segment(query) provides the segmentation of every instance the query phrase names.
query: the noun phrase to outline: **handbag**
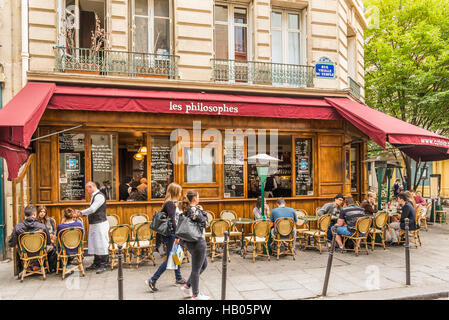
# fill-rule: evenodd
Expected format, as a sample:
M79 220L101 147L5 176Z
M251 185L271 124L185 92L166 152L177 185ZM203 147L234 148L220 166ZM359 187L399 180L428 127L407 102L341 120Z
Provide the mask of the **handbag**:
M153 217L152 221L150 225L150 229L164 236L169 236L171 233L173 228L170 220L168 216L168 214L163 211L158 211Z
M180 245L177 245L174 249L171 254L172 254L173 262L174 260L175 265L181 265L184 258L184 251Z
M177 228L175 234L176 238L178 238L188 242L194 242L198 241L203 238L203 236L202 227L197 223L193 221L188 217L181 215L179 218Z

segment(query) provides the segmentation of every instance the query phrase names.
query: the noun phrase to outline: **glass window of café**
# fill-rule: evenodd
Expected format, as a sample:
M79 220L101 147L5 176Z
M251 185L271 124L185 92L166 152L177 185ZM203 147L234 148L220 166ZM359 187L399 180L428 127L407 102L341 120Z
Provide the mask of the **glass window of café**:
M270 168L265 185L265 197L292 197L292 136L286 135L282 135L276 136L277 139L272 136L258 135L257 138L257 146L254 137L248 136L248 157L249 157L258 153L265 153L278 158L280 160L278 163L277 168ZM248 198L257 198L260 194L260 183L255 163L248 162Z

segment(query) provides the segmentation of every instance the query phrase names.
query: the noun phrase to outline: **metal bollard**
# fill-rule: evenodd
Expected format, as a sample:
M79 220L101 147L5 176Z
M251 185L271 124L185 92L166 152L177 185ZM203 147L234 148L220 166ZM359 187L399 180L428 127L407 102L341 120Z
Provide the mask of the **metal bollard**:
M221 296L221 300L226 300L226 284L227 270L227 266L228 254L227 256L228 248L228 233L226 230L224 233L224 242L222 266L222 285Z
M410 252L409 233L409 218L405 218L405 251L406 271L406 285L410 285L411 284L410 273Z
M327 291L330 274L333 260L333 256L335 248L336 238L338 226L336 225L334 225L335 230L335 234L333 234L333 238L331 244L331 248L329 252L328 261L326 270L325 279L323 287L322 296L326 296L327 295Z
M122 245L120 244L118 244L118 298L119 300L123 300L123 275L122 256Z

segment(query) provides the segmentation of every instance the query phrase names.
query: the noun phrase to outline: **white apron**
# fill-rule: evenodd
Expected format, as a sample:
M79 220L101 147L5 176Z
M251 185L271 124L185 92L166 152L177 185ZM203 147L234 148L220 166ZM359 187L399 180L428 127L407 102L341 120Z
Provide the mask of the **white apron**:
M101 255L108 255L108 243L109 241L108 236L109 226L109 222L107 220L97 224L93 224L89 225L88 246L88 254Z

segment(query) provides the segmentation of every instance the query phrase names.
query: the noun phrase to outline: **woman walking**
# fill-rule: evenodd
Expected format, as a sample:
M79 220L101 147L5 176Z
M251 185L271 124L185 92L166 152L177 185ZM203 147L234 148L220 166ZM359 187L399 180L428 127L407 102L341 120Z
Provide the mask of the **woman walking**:
M192 258L192 268L190 276L185 285L180 288L184 293L192 298L192 300L209 300L210 297L200 294L199 289L199 282L200 274L207 268L207 263L205 233L204 229L208 220L206 212L202 210L201 206L199 206L199 193L193 190L189 190L183 199L182 206L184 216L199 224L203 232L203 236L200 240L193 242L183 241L183 243L187 248Z
M172 232L170 236L165 236L161 235L161 239L165 246L167 254L165 259L151 278L146 280L145 282L150 288L152 292L159 291L156 287L156 282L166 269L167 265L167 259L174 245L179 243L179 239L175 239L175 233L178 215L182 213L178 207L178 202L181 196L182 189L181 186L175 183L171 183L167 188L165 200L162 211L166 213L171 221L172 225ZM187 282L182 278L180 268L182 266L177 266L179 267L175 270L176 284L184 284Z

